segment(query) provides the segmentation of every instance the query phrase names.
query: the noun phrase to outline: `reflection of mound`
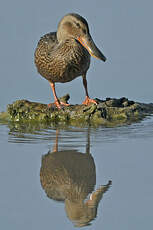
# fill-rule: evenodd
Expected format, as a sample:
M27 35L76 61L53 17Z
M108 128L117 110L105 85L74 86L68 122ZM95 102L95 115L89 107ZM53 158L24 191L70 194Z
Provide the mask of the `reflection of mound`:
M66 151L62 151L49 153L43 156L42 160L42 164L40 172L40 178L42 186L46 193L48 197L52 198L52 199L60 201L69 200L72 202L76 202L80 200L84 200L87 196L87 195L93 191L96 181L96 176L94 160L90 154L85 154L78 152L75 150L68 150Z

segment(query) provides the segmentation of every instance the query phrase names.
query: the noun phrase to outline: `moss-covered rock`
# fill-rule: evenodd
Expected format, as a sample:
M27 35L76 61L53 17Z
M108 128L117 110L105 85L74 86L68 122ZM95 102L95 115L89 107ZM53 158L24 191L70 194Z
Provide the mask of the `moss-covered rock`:
M148 115L153 114L153 104L136 103L136 102L128 100L127 98L114 99L112 98L106 98L106 100L102 100L96 99L98 105L92 104L88 106L82 105L71 105L67 107L63 107L60 111L53 104L49 109L48 105L29 101L25 100L17 100L12 104L8 105L6 112L0 114L0 119L3 120L15 122L20 122L24 123L28 122L39 123L48 125L57 124L67 124L76 126L80 126L89 124L94 125L110 125L112 126L118 124L123 124L138 121L142 119ZM66 102L68 101L70 95L66 95L59 100Z

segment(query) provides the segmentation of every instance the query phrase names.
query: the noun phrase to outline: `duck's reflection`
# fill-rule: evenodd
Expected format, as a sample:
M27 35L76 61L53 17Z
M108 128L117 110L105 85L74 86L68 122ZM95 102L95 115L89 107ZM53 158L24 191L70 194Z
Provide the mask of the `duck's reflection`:
M65 208L68 218L73 222L75 226L79 227L89 225L92 220L96 217L98 205L104 193L107 191L111 184L111 180L105 185L99 187L95 192L94 189L96 182L96 172L94 160L90 153L90 148L89 131L88 134L86 150L86 153L82 153L75 150L70 150L58 151L58 130L56 136L56 141L53 152L50 152L42 157L42 163L40 171L40 178L41 184L47 195L50 198L57 201L61 201L65 202ZM89 194L90 194L89 199L87 199Z

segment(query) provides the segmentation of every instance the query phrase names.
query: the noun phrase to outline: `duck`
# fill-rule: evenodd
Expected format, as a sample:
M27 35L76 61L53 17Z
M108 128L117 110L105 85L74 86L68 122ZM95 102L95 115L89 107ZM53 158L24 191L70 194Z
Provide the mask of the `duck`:
M69 82L82 75L83 84L85 91L85 99L81 104L88 105L91 103L97 104L96 100L90 98L88 93L87 80L86 78L87 72L90 66L90 57L92 56L105 62L106 58L102 52L98 49L93 40L90 34L88 24L85 18L75 13L71 13L64 16L60 21L58 25L57 31L48 33L41 37L39 41L35 51L34 58L35 63L38 73L43 77L48 80L52 90L54 98L54 103L50 103L49 107L53 104L60 110L63 106L68 106L71 104L61 102L57 96L55 88L55 83L64 83Z

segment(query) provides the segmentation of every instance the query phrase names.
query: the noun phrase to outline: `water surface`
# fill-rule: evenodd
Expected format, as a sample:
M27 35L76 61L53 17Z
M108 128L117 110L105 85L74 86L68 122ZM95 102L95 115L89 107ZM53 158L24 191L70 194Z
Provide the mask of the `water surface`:
M145 229L143 228L152 229L153 225L152 217L153 193L153 181L152 183L153 169L152 165L153 159L153 117L150 117L141 122L130 125L112 128L108 128L100 127L96 129L92 128L75 128L71 127L63 128L52 127L45 129L37 129L30 131L17 127L11 128L6 125L0 125L0 143L1 147L0 160L0 179L1 183L0 210L0 227L4 229L42 229L54 228L73 229L74 225L78 227L86 225L85 229Z

